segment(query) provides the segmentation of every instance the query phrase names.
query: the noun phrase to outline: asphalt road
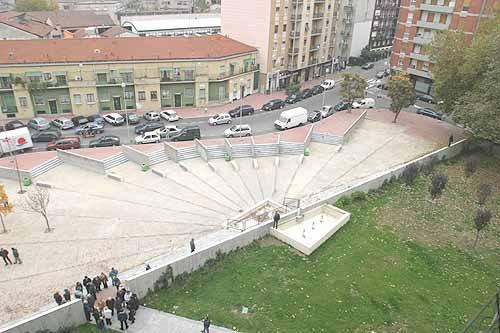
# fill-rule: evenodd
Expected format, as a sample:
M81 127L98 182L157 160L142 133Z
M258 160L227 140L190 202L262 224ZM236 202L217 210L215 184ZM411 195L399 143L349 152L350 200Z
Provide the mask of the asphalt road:
M334 88L323 93L278 110L268 111L256 110L253 116L246 116L241 119L241 123L250 125L254 134L263 134L276 131L273 124L275 120L279 118L280 113L285 110L297 107L303 107L310 111L316 110L320 109L323 105L334 105L341 101L340 92L340 84L337 82ZM227 128L240 123L240 118L234 118L232 124L212 126L208 124L208 116L203 118L183 119L173 123L168 123L168 125L176 125L181 128L188 125L196 125L200 126L202 138L218 138L223 137L223 132ZM376 73L384 70L388 66L385 59L375 63L375 67L369 70L364 70L359 67L348 68L344 72L358 73L364 77L370 82L376 81ZM120 137L122 143L129 142L128 137L133 141L135 137L134 126L130 126L128 136L126 126L114 127L107 125L103 135L115 135ZM367 97L375 98L376 108L388 108L390 105L390 99L385 95L386 91L374 87L367 89ZM409 112L416 112L418 107L432 107L432 106L419 101L416 106L411 106L403 110ZM47 143L35 143L35 150L45 149ZM81 138L82 146L87 146L91 139ZM64 137L74 135L72 129L63 132Z

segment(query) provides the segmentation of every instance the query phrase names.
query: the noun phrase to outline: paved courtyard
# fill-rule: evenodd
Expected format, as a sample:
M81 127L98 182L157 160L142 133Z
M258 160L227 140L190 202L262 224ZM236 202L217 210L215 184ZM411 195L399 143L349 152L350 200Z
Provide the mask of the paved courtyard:
M354 181L382 171L420 156L446 144L449 134L453 132L458 140L459 131L442 122L411 114L401 115L401 124L392 124L387 112L371 111L339 152L338 146L316 143L310 145L311 154L301 163L298 155L281 155L278 167L274 156L258 158L258 169L249 158L234 159L238 169L222 159L211 160L217 171L213 171L206 162L199 158L184 160L185 170L172 160L158 164L153 167L167 174L164 179L150 171L142 172L138 165L130 161L113 168L113 172L124 177L124 183L65 163L39 176L38 180L52 183L49 217L53 232L44 234L44 223L39 215L24 210L21 197L17 193L17 181L2 180L15 207L14 212L7 216L6 222L9 233L0 235L0 247L18 247L24 263L0 268L0 275L0 322L3 323L33 312L52 302L52 293L71 287L85 275L94 276L103 271L107 273L112 265L122 271L136 267L140 270L147 262L154 266L160 257L170 253L188 252L188 241L193 238L200 244L221 240L236 232L225 229L226 221L267 197L281 203L284 197L303 198L306 202L322 191L348 185Z

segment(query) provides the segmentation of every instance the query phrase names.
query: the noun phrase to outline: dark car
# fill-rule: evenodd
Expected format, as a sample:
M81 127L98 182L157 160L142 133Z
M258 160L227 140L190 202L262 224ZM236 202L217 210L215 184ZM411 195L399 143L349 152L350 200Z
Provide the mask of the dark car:
M95 124L100 124L104 125L105 123L103 117L98 114L96 114L94 115L88 116L87 119L90 122L97 123Z
M88 123L89 121L86 117L82 116L76 116L72 118L71 119L71 120L75 126L80 126Z
M62 149L62 150L69 149L73 149L80 148L80 138L78 137L67 137L52 141L47 145L47 150L51 150Z
M429 95L418 95L417 94L416 99L430 104L434 104L435 102L433 97Z
M361 68L367 70L368 70L374 67L374 64L372 63L366 63L362 65Z
M110 136L104 136L99 138L95 140L91 140L89 143L89 148L100 147L119 146L120 144L120 138L116 136L108 135Z
M316 110L308 114L308 121L312 123L319 121L322 119L321 111Z
M350 103L342 101L338 103L334 106L335 111L342 111L347 110L351 107Z
M197 126L190 126L183 128L179 133L175 134L174 134L169 138L173 141L188 141L196 139L201 139L200 128Z
M135 113L127 113L125 117L126 117L126 120L128 120L128 124L130 125L134 125L140 123L140 120L139 116Z
M428 108L422 108L417 110L417 114L419 114L432 118L440 120L442 120L442 115L432 109Z
M136 134L143 134L147 132L149 132L162 128L164 125L160 122L151 122L147 123L141 124L134 128Z
M302 100L303 99L301 94L300 93L296 93L296 94L289 95L285 101L288 104L294 104Z
M58 131L40 131L33 133L31 136L33 142L51 142L57 140L61 137L61 133Z
M18 120L14 120L6 123L5 126L6 130L12 130L24 127L26 127L26 125L20 121Z
M311 88L311 90L313 95L315 95L323 93L325 89L320 85L317 85Z
M286 105L284 101L280 99L275 99L266 103L262 106L262 110L269 111L285 107L285 105Z
M239 117L241 113L242 116L251 115L255 112L254 108L250 105L243 105L241 106L236 108L228 112L229 114L232 118Z
M312 89L304 89L301 94L303 99L311 97L314 95L312 91Z

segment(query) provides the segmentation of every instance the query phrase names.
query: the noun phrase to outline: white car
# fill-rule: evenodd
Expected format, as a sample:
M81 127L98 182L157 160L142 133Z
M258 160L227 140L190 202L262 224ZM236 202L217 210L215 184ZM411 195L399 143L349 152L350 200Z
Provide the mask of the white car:
M325 80L321 83L321 87L322 87L326 90L332 89L335 85L335 80Z
M176 134L180 132L181 130L180 128L174 125L168 125L170 126L165 126L162 128L153 131L159 134L161 138L170 138L170 136Z
M176 112L173 110L163 110L165 111L161 111L160 114L161 117L169 122L174 122L179 120L180 119Z
M147 132L142 135L136 137L135 139L135 143L138 144L144 144L155 143L159 143L161 138L159 133L155 132Z
M70 119L62 117L60 117L53 120L52 123L54 126L62 130L65 130L73 128L74 126L73 122Z
M241 124L243 125L236 125L229 128L224 131L224 135L226 138L237 137L250 136L252 135L252 131L250 126L246 124Z
M160 114L157 112L151 111L153 112L146 112L144 115L144 119L148 121L160 121Z
M217 114L208 119L209 124L215 126L215 125L224 124L229 124L232 122L231 117L228 113L220 113L222 114Z
M372 98L365 98L360 101L355 102L352 104L352 108L355 109L363 109L374 108L375 104L375 100Z
M111 113L103 116L103 119L108 123L112 125L117 126L121 125L125 122L124 117L117 113Z
M326 118L330 116L334 113L334 109L333 106L329 105L323 105L321 109L321 116L322 118Z

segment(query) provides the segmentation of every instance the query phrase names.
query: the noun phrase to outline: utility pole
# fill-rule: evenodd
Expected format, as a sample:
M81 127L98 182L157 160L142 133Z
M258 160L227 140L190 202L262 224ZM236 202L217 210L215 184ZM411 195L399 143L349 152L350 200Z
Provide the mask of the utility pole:
M126 83L122 81L121 86L123 90L124 101L123 106L125 113L126 122L127 134L127 142L129 145L131 141L130 136L129 121L128 114L126 106Z

